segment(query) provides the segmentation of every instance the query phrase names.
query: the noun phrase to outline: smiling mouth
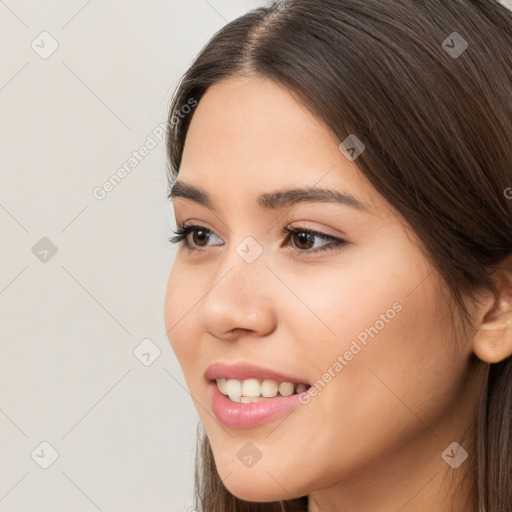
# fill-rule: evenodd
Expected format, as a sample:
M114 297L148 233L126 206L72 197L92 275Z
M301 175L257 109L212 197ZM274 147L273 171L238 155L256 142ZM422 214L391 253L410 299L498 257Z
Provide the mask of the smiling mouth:
M233 379L218 378L210 382L216 382L218 388L221 393L228 397L231 401L239 403L249 403L263 401L279 397L286 397L307 391L311 386L308 384L302 383L280 382L270 379L263 380L252 378L241 380Z

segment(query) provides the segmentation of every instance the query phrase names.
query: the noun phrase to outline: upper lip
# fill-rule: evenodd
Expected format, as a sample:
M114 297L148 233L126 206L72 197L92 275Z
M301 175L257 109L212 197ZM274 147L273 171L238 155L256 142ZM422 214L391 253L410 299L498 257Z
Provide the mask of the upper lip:
M261 380L269 379L279 382L288 382L296 384L302 383L307 384L309 383L304 379L280 373L269 368L258 366L248 362L242 362L231 364L223 362L215 362L206 369L205 375L208 380L212 381L218 378L243 380L251 378L255 378Z

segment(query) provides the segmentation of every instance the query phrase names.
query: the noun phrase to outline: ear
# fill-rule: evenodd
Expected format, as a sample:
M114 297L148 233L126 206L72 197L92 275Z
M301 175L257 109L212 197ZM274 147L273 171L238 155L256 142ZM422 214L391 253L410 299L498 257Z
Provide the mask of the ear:
M476 334L473 341L473 350L477 357L486 363L497 363L512 355L512 257L507 257L493 274L493 279L496 284L497 293L493 295L488 294L482 303L480 311L480 318Z

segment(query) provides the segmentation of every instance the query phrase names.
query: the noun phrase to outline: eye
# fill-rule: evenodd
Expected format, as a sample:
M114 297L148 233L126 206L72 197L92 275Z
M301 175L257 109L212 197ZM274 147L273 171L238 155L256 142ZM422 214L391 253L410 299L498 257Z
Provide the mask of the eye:
M196 225L179 225L176 230L173 230L174 236L167 238L172 243L178 244L182 243L190 250L195 250L195 248L190 244L189 237L190 234L194 235L193 238L195 238L194 245L197 245L199 247L204 247L203 242L214 233L211 230L202 226ZM196 243L197 240L200 243Z
M293 245L292 250L300 255L312 253L326 253L333 252L340 249L348 243L345 240L328 235L324 233L303 228L286 228L283 231L283 235L287 234L285 242L293 241ZM315 246L315 239L330 242L329 244L325 245Z
M285 238L284 245L288 245L291 240L294 245L290 247L296 254L301 255L315 253L322 253L333 252L340 249L348 243L344 240L327 234L303 228L289 228L287 227L283 229L282 234ZM212 235L217 236L209 229L199 225L179 225L176 230L173 230L174 236L168 238L169 242L177 244L182 243L191 251L201 251L203 247L207 247L208 238ZM315 239L331 242L329 244L315 247ZM189 235L192 235L192 245L190 242Z

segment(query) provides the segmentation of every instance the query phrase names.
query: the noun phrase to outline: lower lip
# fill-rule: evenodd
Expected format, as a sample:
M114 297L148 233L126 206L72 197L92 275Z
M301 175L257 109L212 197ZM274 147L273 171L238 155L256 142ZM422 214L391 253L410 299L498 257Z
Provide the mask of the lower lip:
M210 382L209 387L210 397L212 401L214 413L221 423L227 427L239 429L244 428L253 428L267 423L296 407L299 403L300 393L285 397L276 397L252 403L233 402L218 389L216 382Z

